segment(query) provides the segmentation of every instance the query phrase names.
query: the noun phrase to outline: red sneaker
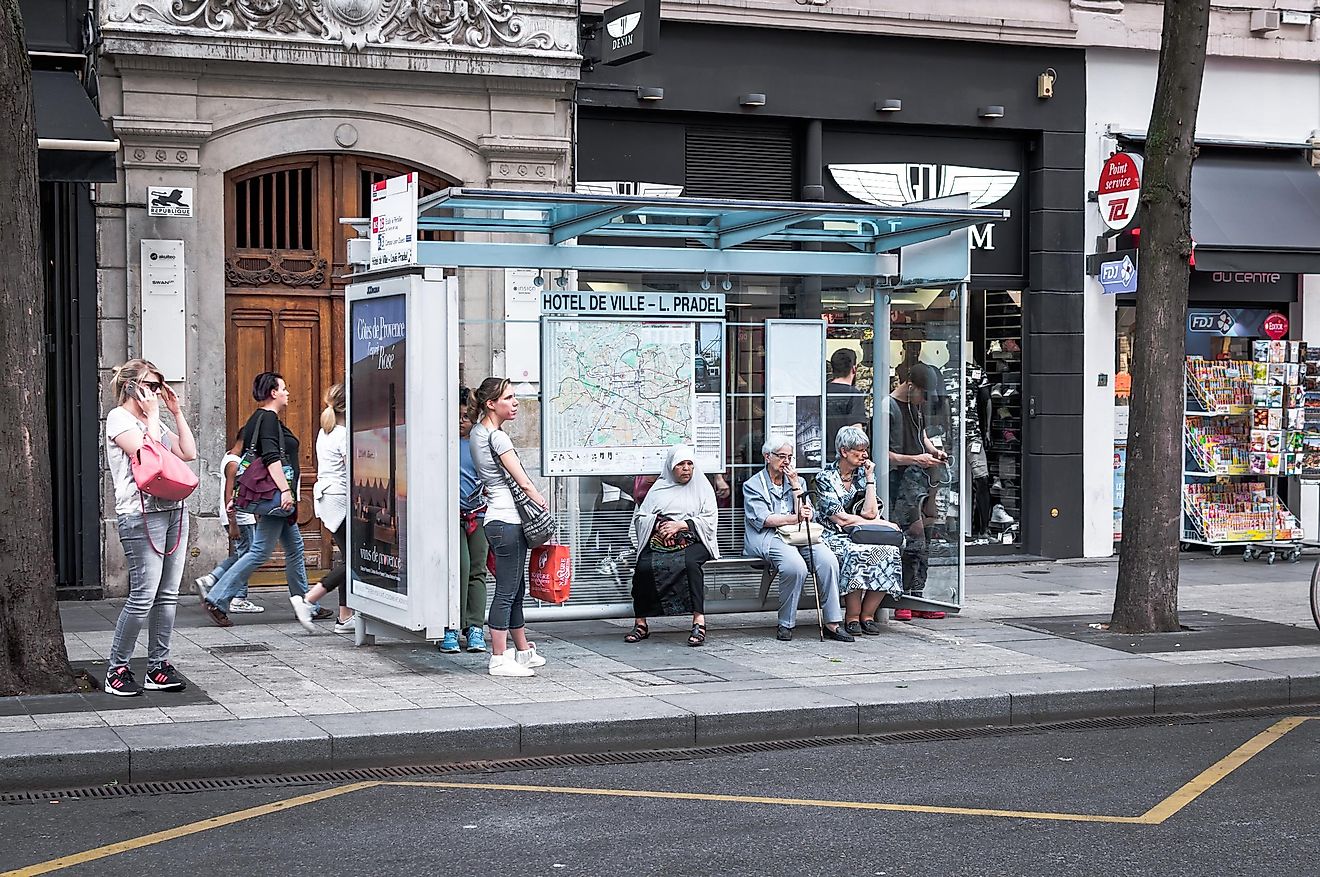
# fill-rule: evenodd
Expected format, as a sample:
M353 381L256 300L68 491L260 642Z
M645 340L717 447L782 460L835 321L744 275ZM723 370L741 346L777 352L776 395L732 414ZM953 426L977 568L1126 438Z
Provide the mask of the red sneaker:
M914 614L913 610L905 609L899 609L894 611L893 620L908 621L912 620Z
M912 615L917 618L924 619L943 619L946 617L946 613L942 611L935 611L913 610Z

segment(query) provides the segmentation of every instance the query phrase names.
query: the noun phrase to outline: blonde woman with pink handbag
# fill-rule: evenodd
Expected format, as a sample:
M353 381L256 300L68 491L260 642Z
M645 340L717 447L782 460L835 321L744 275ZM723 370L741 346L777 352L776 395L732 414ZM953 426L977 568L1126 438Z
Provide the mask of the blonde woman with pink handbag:
M113 371L112 390L119 404L105 415L106 462L114 486L117 526L127 565L129 594L117 622L110 650L104 692L118 696L137 696L144 690L181 691L187 686L169 661L179 588L186 556L188 517L182 500L165 500L143 493L135 477L133 463L146 445L158 445L182 461L190 462L198 458L195 440L182 409L182 401L151 362L133 358ZM147 672L141 687L128 666L144 623L148 628ZM166 427L159 416L162 401L174 420L175 430Z

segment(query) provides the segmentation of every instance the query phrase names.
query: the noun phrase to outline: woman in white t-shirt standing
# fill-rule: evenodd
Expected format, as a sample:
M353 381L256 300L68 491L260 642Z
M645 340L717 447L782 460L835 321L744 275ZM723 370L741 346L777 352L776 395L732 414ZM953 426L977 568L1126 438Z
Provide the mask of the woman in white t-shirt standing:
M345 633L353 631L352 612L347 605L346 571L346 543L348 478L347 471L347 434L345 424L346 398L344 384L336 383L326 391L324 401L326 406L322 413L315 445L318 464L317 477L313 490L315 514L332 534L333 539L339 550L340 559L322 581L311 587L303 603L294 607L299 621L307 630L314 631L311 606L332 590L339 590L339 609L335 633Z
M478 476L486 488L488 501L484 529L495 560L496 586L488 618L491 635L490 676L533 677L535 668L546 664L524 633L523 603L527 586L528 545L512 495L504 479L505 472L539 504L547 508L547 503L525 472L511 440L500 427L517 416L518 402L510 381L505 378L489 377L472 394L468 414L474 423L469 436L470 448ZM516 653L511 655L505 651L508 637L514 640Z
M128 568L129 594L117 622L110 650L104 691L117 696L137 696L143 692L128 666L144 623L148 626L148 661L144 687L151 690L180 691L186 686L169 661L179 588L186 555L188 515L184 504L142 495L132 473L131 459L142 447L148 434L186 463L197 459L196 443L182 410L181 398L165 382L159 369L146 360L132 359L114 370L111 388L119 404L106 414L106 459L114 485L117 526ZM175 421L177 433L162 424L159 411L162 400Z

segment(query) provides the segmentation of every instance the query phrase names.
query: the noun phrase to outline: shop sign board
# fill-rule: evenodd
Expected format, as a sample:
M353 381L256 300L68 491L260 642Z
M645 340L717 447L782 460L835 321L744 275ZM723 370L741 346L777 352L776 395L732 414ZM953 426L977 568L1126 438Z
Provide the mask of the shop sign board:
M628 0L606 10L603 14L600 41L602 63L613 66L643 58L654 53L658 48L660 25L660 0Z
M721 293L700 292L682 293L629 291L625 292L598 292L587 290L569 290L565 291L542 291L541 296L541 311L544 316L619 316L639 318L688 318L723 319L725 314L725 295Z
M1097 186L1097 198L1101 219L1108 228L1114 231L1125 229L1135 218L1140 192L1140 165L1136 156L1123 152L1117 152L1104 162Z
M392 267L417 263L417 234L418 182L416 172L388 179L373 184L371 192L371 217L369 263L372 269Z
M1108 259L1099 263L1099 280L1105 294L1136 294L1138 286L1138 277L1137 256L1136 252L1124 253L1120 257Z
M1276 312L1269 315L1265 320L1262 325L1263 330L1268 337L1273 340L1280 340L1287 336L1289 329L1289 322L1286 316Z
M148 215L152 217L174 217L191 218L193 214L193 188L160 187L150 186L147 189L147 197Z

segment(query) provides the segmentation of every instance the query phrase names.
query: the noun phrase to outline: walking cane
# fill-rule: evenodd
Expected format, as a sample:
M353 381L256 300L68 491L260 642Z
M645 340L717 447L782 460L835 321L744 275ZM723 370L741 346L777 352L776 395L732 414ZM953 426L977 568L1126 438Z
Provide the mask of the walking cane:
M821 608L818 579L814 561L814 548L811 538L811 521L802 521L802 508L806 504L800 497L797 501L798 505L799 528L805 523L807 528L807 545L808 549L807 558L812 581L818 620L819 632L821 642L825 641L823 614Z

